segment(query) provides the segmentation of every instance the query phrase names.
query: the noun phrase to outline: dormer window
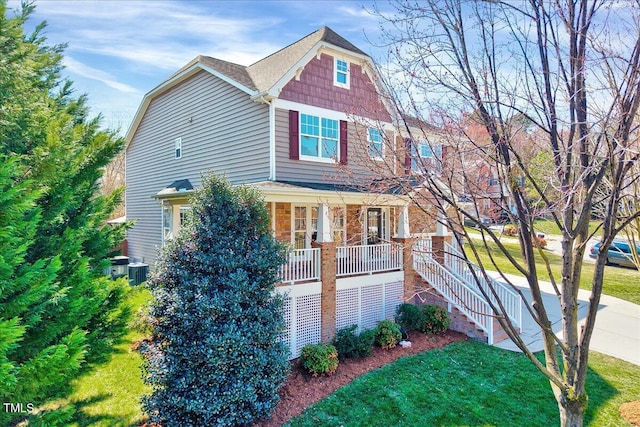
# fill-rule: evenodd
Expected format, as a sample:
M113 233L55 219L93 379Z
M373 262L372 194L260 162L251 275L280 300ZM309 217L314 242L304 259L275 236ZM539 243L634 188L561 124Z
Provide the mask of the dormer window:
M334 85L340 87L344 88L349 89L350 85L349 70L349 64L347 61L336 58L334 60Z

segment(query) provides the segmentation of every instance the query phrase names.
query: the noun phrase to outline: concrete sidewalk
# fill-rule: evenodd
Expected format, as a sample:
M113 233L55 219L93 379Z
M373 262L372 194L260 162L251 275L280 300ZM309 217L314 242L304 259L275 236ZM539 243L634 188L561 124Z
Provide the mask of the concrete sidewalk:
M589 349L627 361L640 366L640 306L611 296L602 295ZM541 330L527 311L523 306L523 329L521 336L526 344L534 351L543 350ZM561 319L559 303L550 283L546 282L540 282L543 293L543 299L553 325L553 329L556 334L561 334ZM512 275L507 275L514 285L521 289L527 300L531 302L531 294L527 283L524 278ZM582 322L585 319L588 305L589 291L580 290L578 315ZM511 340L507 339L497 344L498 347L515 351L520 351ZM498 273L494 272L488 272L496 279L502 281Z

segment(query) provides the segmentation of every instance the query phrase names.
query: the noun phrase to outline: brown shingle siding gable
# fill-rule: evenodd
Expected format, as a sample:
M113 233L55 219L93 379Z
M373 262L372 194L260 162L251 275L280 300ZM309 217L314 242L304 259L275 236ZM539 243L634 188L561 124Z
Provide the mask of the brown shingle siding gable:
M331 29L325 26L282 49L266 57L247 67L242 65L207 56L199 55L167 79L167 81L180 74L194 65L199 63L216 71L251 90L262 92L270 89L299 61L319 42L325 42L360 55L367 56L364 52L335 32Z
M366 56L365 53L326 26L319 29L288 46L266 57L247 67L247 71L255 83L259 91L264 91L268 90L276 84L280 78L284 75L300 60L319 42L323 41L325 42L360 55Z

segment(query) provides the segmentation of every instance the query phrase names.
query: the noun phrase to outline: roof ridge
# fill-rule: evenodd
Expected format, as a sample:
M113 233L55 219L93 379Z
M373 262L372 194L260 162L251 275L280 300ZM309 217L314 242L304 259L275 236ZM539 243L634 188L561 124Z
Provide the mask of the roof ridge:
M300 43L302 41L328 27L324 26L319 29L315 30L307 35L302 37L282 48L262 58L247 66L247 68L250 68L259 63L291 47L296 44Z

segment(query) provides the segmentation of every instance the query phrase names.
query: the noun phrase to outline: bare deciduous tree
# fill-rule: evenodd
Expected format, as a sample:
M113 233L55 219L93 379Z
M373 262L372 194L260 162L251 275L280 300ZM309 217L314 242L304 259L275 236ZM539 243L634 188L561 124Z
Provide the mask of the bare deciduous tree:
M407 112L420 120L403 122L409 143L405 148L395 140L388 142L389 151L370 168L384 180L411 192L417 205L428 211L433 203L440 210L453 205L456 214L438 218L463 235L462 218L471 219L482 232L482 241L470 240L465 254L481 263L477 253L489 244L497 246L527 281L534 301L527 308L543 331L545 360L541 363L520 338L517 330L495 303L492 308L509 336L549 380L558 404L562 426L581 426L587 402L585 387L589 349L602 289L607 250L617 234L640 217L639 203L627 204L624 213L619 206L629 195L629 186L638 180L638 169L633 167L639 156L637 109L640 101L640 18L638 1L621 3L583 0L570 1L462 2L457 0L397 1L394 14L379 13L384 42L388 44L391 60L383 69L397 110ZM502 244L497 233L482 222L480 200L487 200L487 189L480 178L485 165L498 180L491 200L500 208L508 201L508 215L517 225L522 257L513 257ZM562 233L562 261L560 277L553 274L548 261L543 272L536 265L536 254L543 254L537 240L536 219L542 214L553 220ZM602 244L590 282L590 298L585 319L578 319L578 297L583 261L596 201L601 209L601 221L597 233ZM557 335L553 330L538 278L551 282L561 311L562 331ZM420 156L419 150L435 150L444 141L444 155ZM411 168L410 179L397 167L398 163ZM437 130L420 125L427 122L437 125ZM607 192L603 195L597 191L607 182ZM425 191L414 191L417 181ZM484 268L501 270L495 263Z

